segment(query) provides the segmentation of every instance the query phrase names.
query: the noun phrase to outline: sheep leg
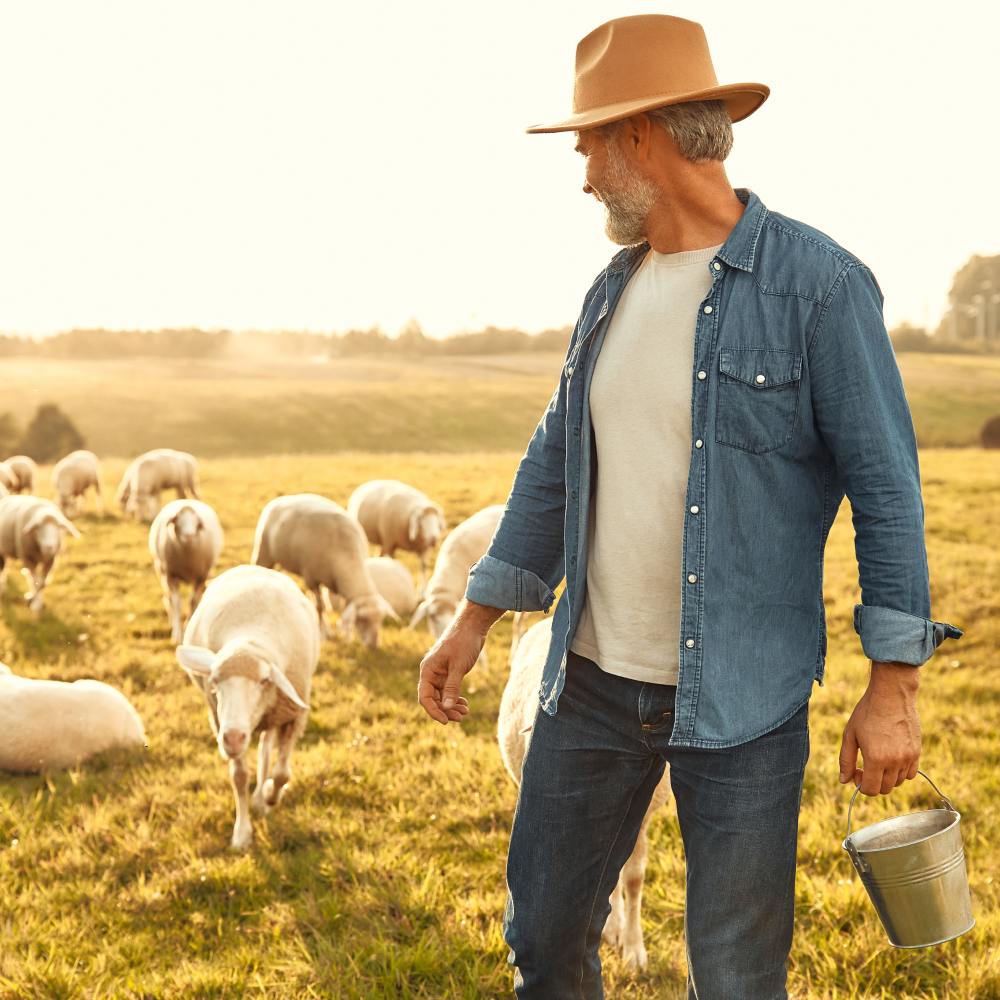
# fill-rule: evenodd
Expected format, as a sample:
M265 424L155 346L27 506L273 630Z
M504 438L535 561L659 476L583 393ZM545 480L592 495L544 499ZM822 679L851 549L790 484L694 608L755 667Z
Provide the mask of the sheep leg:
M297 737L304 727L305 713L303 712L292 721L281 726L278 732L276 762L271 775L263 785L263 798L271 806L277 806L292 775L290 764L290 759Z
M169 602L168 615L171 626L171 642L180 643L183 639L183 615L182 600L180 592L180 581L172 576L167 578L167 587L169 595Z
M31 611L36 613L40 612L44 604L43 592L48 582L50 573L42 562L29 566L25 566L22 571L29 583L29 591L25 596L25 600L29 602L29 607Z
M103 514L105 510L105 499L102 485L98 484L95 489L95 491L97 502L98 511Z
M192 616L200 603L207 586L207 578L196 581L192 591L190 602L190 613Z
M427 561L425 553L420 553L419 558L419 575L418 600L423 601L426 597L427 571Z
M621 895L624 887L623 926L619 942L626 965L632 968L647 969L647 954L644 944L640 918L642 893L644 884L644 877L648 856L648 842L647 829L651 816L648 811L638 836L636 846L622 870L616 892Z
M230 776L236 802L236 819L231 844L231 848L236 851L248 851L253 842L253 831L249 816L248 801L249 769L244 755L238 758L230 760Z
M267 815L271 808L265 800L263 789L269 775L271 758L277 730L272 727L261 734L258 745L257 781L251 804L255 814L259 816Z
M309 588L313 594L318 614L321 636L324 641L332 638L334 634L332 629L326 616L322 596L322 586L318 584Z
M602 931L602 939L616 948L622 944L625 922L625 916L623 892L623 879L621 875L610 898L611 912Z
M178 499L187 499L187 495L184 486L181 484L177 484L176 489Z

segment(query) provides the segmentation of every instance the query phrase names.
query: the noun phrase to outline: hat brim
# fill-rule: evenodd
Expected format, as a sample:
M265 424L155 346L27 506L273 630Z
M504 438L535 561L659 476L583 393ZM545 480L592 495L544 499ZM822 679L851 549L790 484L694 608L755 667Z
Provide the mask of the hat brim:
M694 101L723 100L733 122L737 122L750 116L763 104L770 94L770 87L759 83L740 83L691 92L662 94L604 106L575 114L555 123L529 126L525 131L530 134L585 130L613 122L658 107Z

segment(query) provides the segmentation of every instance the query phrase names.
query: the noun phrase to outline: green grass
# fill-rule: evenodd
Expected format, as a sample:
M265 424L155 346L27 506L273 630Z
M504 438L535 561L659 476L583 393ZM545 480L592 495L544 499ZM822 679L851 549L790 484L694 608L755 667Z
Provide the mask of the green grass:
M89 447L101 456L132 457L154 447L170 446L189 451L202 458L293 453L517 451L523 449L553 391L563 359L559 354L532 353L523 355L413 360L347 359L318 364L284 359L64 361L23 358L0 359L0 381L5 389L0 411L11 409L26 423L39 402L56 402L76 421ZM962 447L976 444L984 420L1000 413L1000 357L902 354L898 357L921 447Z
M503 870L515 793L501 762L493 733L505 677L509 625L502 621L489 641L489 671L470 674L471 715L462 728L432 725L414 703L417 665L430 637L388 625L377 652L335 640L323 645L308 727L293 757L294 780L280 808L255 823L256 847L244 857L227 850L235 811L226 768L212 739L201 696L176 665L142 525L91 512L78 519L85 537L70 542L37 624L22 603L23 579L14 572L0 608L0 656L17 674L71 680L92 675L126 691L145 721L150 747L136 756L111 755L68 772L0 778L0 998L206 997L492 998L511 991L500 927L504 898ZM926 734L923 766L960 808L978 926L959 941L917 952L891 949L841 847L849 794L836 781L840 731L863 686L866 667L850 618L857 591L849 520L838 518L828 549L826 600L832 638L826 685L813 698L812 746L801 815L796 934L790 968L792 996L802 998L1000 998L1000 849L996 842L998 680L996 673L1000 455L969 450L923 452L929 552L936 616L968 630L926 666L920 704ZM249 558L257 513L278 492L317 491L344 503L358 482L388 474L411 482L442 502L450 525L505 496L517 455L295 457L206 461L202 465L205 497L218 510L228 537L220 570ZM644 912L650 970L633 977L604 949L608 995L656 999L683 996L683 857L676 817L667 807L653 823ZM932 803L923 783L910 783L887 799L860 803L859 823ZM123 463L106 462L107 480L115 482Z

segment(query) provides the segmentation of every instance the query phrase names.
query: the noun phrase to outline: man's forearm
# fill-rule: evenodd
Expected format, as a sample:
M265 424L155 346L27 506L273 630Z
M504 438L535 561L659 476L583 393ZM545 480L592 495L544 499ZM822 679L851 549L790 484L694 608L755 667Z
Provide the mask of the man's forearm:
M442 637L444 639L451 633L461 630L469 629L475 633L484 637L495 622L505 614L505 610L480 604L468 599L463 599L458 608L455 617Z

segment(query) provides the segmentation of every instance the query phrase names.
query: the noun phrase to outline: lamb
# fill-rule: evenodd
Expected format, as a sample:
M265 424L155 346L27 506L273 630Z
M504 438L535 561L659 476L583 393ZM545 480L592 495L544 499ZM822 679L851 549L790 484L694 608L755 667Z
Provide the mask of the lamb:
M196 499L201 500L201 493L199 488L197 462L192 455L171 449L155 449L136 458L127 469L116 495L125 512L151 522L159 508L161 490L175 488L179 499L187 498L186 489L190 491Z
M96 455L92 452L85 450L77 450L64 457L54 467L51 476L51 482L56 493L55 501L66 516L70 517L83 508L86 491L93 486L98 499L99 509L104 510L104 499L103 490L104 484L102 467Z
M481 510L457 526L446 538L437 557L433 574L429 582L425 598L418 607L408 629L413 629L426 615L431 633L437 640L454 618L459 603L464 596L470 568L486 553L498 523L505 509L504 505L494 505ZM485 649L480 655L479 664L486 666Z
M416 489L396 480L376 480L364 484L357 488L348 500L347 512L361 524L369 541L377 547L376 555L393 557L397 549L417 553L420 565L419 596L424 597L427 579L427 553L437 546L446 529L442 508Z
M95 680L78 680L72 683L24 678L13 675L7 667L0 663L0 730L5 736L0 742L0 770L18 773L61 769L75 766L98 754L117 748L130 749L147 744L141 719L126 697L114 688Z
M149 535L149 547L153 558L154 568L164 590L164 600L171 626L171 640L176 643L181 642L183 617L180 590L181 581L192 586L191 615L196 610L206 587L207 580L218 559L224 544L224 535L216 513L208 504L197 500L173 500L164 506L152 523Z
M81 537L78 531L53 502L36 497L15 495L0 499L0 596L6 592L7 559L17 558L23 563L22 572L29 581L29 592L24 596L33 612L40 612L43 605L43 591L50 582L57 558L63 546L65 534Z
M38 474L37 464L30 457L23 455L15 455L6 460L6 464L16 477L16 485L10 488L11 493L33 493Z
M412 577L407 567L397 560L386 557L365 559L365 564L379 593L385 598L399 617L411 615L417 606L417 600Z
M228 570L212 581L188 624L184 643L176 648L177 659L206 699L210 723L223 758L228 760L237 813L230 847L246 852L253 844L253 831L248 812L249 769L245 756L252 734L259 732L256 787L251 801L256 815L264 815L279 803L291 778L290 758L296 741L306 726L311 684L319 656L319 635L312 606L291 579L271 569L244 565ZM276 750L276 759L272 770L271 757Z
M538 707L538 692L551 638L552 617L543 620L527 630L516 651L510 677L503 694L498 721L498 738L504 763L515 783L519 785L522 764ZM648 827L654 813L670 799L669 764L656 788L641 825L634 850L622 869L619 880L610 898L611 912L603 931L603 940L621 948L627 964L645 970L648 961L640 922L641 898L648 853Z
M301 494L276 498L267 504L260 515L251 562L255 565L269 568L279 565L289 572L303 577L306 590L313 593L323 639L331 637L332 633L324 613L322 588L342 596L347 603L338 623L338 630L348 639L356 627L362 642L371 649L378 645L380 627L383 617L397 617L389 602L379 594L366 566L367 542L359 523L336 503L324 497L312 494Z

